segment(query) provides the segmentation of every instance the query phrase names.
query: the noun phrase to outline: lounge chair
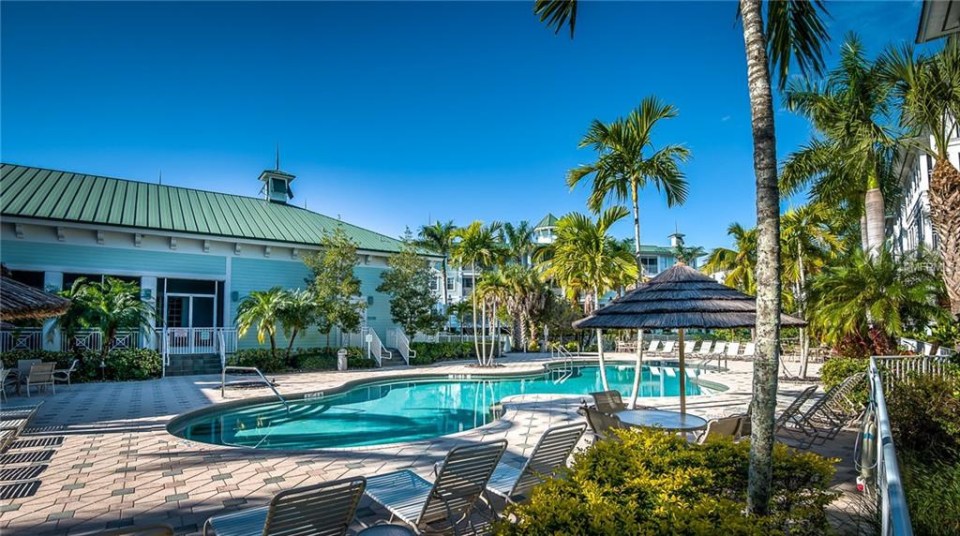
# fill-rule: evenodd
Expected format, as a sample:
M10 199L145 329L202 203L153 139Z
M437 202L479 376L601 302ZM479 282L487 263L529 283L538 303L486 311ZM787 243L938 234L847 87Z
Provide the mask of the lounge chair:
M648 354L657 352L658 347L659 349L660 341L655 339L656 340L651 340L646 351Z
M601 412L593 407L583 405L580 410L585 417L592 433L599 438L604 439L612 436L610 431L627 427L614 415Z
M30 420L37 412L40 404L32 406L17 407L0 411L0 452L5 452L12 443L19 435L28 424Z
M847 378L842 382L829 389L826 393L804 412L798 413L778 427L799 440L799 447L805 449L815 445L820 445L827 441L835 438L844 427L856 418L856 414L849 410L846 398L866 377L866 373L858 373Z
M664 342L663 348L660 352L661 354L668 355L672 354L676 345L676 341L670 340Z
M71 376L73 372L75 372L79 364L79 359L74 359L71 363L70 367L66 369L54 369L54 381L66 382L69 386L71 382Z
M800 413L803 406L813 395L817 389L817 385L806 387L780 414L775 421L775 431L778 431L789 423L794 421Z
M618 340L616 343L617 352L621 352L625 353L630 352L635 352L637 348L637 344L636 341L627 341Z
M699 444L715 438L724 437L734 439L737 437L737 433L740 427L742 418L741 416L730 416L708 421L706 429L698 439Z
M727 345L726 352L725 354L728 358L735 359L739 357L740 343L738 342L732 342Z
M683 349L685 355L692 355L694 352L696 341L686 341L685 340Z
M433 529L436 524L448 524L456 535L460 534L458 526L461 521L469 518L476 504L480 500L492 474L506 449L506 440L492 442L467 445L456 447L450 451L438 469L435 481L431 483L410 470L401 470L368 478L365 492L371 499L380 504L392 514L391 520L398 518L418 531Z
M361 476L282 491L273 498L268 506L243 510L209 518L203 525L203 535L232 536L278 535L291 536L344 536L354 517L367 480Z
M7 400L6 389L8 385L13 385L18 390L18 377L15 369L4 368L0 363L0 400Z
M27 397L30 398L30 391L31 387L37 387L39 391L49 386L56 395L54 379L54 370L55 364L54 362L36 364L31 367L25 383Z
M698 356L708 356L711 352L711 348L714 342L709 340L703 340L699 348L694 351L694 354Z
M495 469L486 487L489 491L504 498L508 502L518 502L526 499L534 486L543 482L545 478L553 477L558 469L562 468L578 443L586 428L585 422L549 428L540 439L534 448L531 455L520 469L501 463Z
M748 358L753 358L755 355L755 351L756 345L753 341L745 344L741 357Z
M723 355L725 351L726 347L726 342L722 341L716 341L710 354L708 355L719 357Z
M611 414L624 410L627 405L623 400L620 392L616 390L609 390L600 392L593 392L589 394L594 400L594 405L596 409L604 413Z

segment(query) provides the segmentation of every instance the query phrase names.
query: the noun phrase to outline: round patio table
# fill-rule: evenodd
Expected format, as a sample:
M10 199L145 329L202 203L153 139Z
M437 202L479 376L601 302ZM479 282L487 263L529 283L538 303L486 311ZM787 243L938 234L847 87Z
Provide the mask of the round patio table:
M643 410L624 410L615 414L623 424L648 428L658 428L669 431L686 432L704 429L707 424L706 420L695 415L674 411L645 409Z

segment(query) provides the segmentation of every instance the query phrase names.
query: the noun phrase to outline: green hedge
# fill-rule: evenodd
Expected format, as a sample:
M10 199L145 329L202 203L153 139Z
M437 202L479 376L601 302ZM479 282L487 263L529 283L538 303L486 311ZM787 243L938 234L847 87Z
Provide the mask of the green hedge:
M293 359L296 364L295 369L290 369L287 364L285 351L277 350L275 358L269 349L264 348L246 349L239 350L228 359L228 365L255 367L264 372L275 373L291 371L336 370L336 354L339 348L302 348L294 350ZM363 349L355 347L347 348L348 356L348 368L371 368L376 366L376 362L372 359L366 359Z
M440 361L456 359L472 359L476 357L476 352L473 340L466 340L462 342L439 342L435 343L425 342L415 342L411 343L411 350L416 351L416 357L410 360L410 365L428 365Z
M109 352L104 362L104 366L101 371L99 352L87 351L83 353L82 365L71 377L71 382L78 382L103 380L114 381L143 380L162 377L162 363L159 353L151 349L116 349ZM72 352L57 352L42 350L11 350L0 355L5 367L16 368L18 360L31 359L40 359L44 361L55 361L57 369L67 369L77 356Z
M498 535L619 535L636 534L693 535L766 535L770 534L817 535L831 532L825 509L839 494L829 488L834 472L835 461L775 444L773 455L773 487L770 514L762 517L745 517L750 445L748 441L712 440L702 445L688 442L678 435L632 429L617 432L619 440L602 440L583 452L575 454L573 465L562 478L551 479L535 488L528 502L508 507L506 519L497 524L495 530Z

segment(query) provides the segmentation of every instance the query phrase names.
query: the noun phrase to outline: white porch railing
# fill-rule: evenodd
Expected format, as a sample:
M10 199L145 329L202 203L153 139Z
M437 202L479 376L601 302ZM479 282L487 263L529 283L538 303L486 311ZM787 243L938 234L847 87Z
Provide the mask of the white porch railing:
M98 351L102 350L104 342L104 336L101 330L79 330L75 336L75 344L78 349L87 350ZM141 344L141 335L140 331L134 330L125 330L116 332L115 338L110 349L121 349L140 348ZM61 336L61 351L72 351L71 342L68 337Z
M899 342L901 346L905 347L918 354L928 356L934 353L934 344L907 338L900 338ZM952 351L948 348L943 346L938 346L937 349L936 356L945 357L950 355Z
M410 340L401 328L389 328L387 331L387 345L388 347L397 349L408 365L412 357L416 357L416 351L410 348Z
M0 351L25 350L39 350L43 348L43 333L42 328L18 328L16 329L6 330L0 331Z
M393 354L383 344L375 330L368 327L362 327L359 333L344 333L343 338L344 346L349 347L359 347L365 349L367 357L375 360L378 366L382 366L382 359L393 359Z
M222 369L226 364L226 356L236 352L237 348L238 337L236 328L216 327L218 328L160 328L156 330L157 349L161 355L164 377L166 368L170 363L171 355L208 354L216 354L220 357Z

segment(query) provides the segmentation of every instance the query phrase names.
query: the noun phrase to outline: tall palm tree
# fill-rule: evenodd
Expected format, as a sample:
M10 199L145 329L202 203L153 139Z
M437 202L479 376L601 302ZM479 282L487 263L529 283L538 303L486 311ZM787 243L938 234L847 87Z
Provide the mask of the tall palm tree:
M795 80L787 85L787 107L810 120L816 131L814 139L806 146L789 156L783 168L781 186L786 192L795 193L811 185L814 200L832 206L848 206L861 213L863 245L864 251L875 251L884 241L884 189L888 188L891 176L888 165L899 135L892 127L891 108L892 86L881 74L885 68L883 61L871 61L866 56L862 42L855 34L849 34L841 49L839 66L828 73L824 81Z
M930 179L929 196L932 223L939 240L939 251L942 261L943 275L952 314L960 318L960 209L960 170L948 159L948 147L952 133L956 132L960 109L960 43L951 39L942 50L930 56L915 59L912 47L888 50L884 57L887 68L886 78L895 84L895 92L901 111L900 116L903 124L920 134L929 135L933 141L933 148L923 139L915 140L914 145L936 160Z
M768 513L772 482L772 458L779 359L780 282L779 219L779 197L771 71L775 71L780 88L785 85L791 65L798 67L802 74L822 72L823 64L821 49L829 37L820 16L824 10L822 0L789 0L781 1L739 0L739 14L741 18L747 64L747 85L750 98L754 152L754 170L756 178L758 239L757 354L754 365L752 428L748 496L748 512L755 514ZM534 13L557 32L568 26L573 38L578 6L576 0L535 0ZM766 5L766 25L763 11Z
M481 366L491 366L498 347L500 330L500 322L499 312L500 306L507 302L511 288L510 283L505 276L503 270L495 269L483 273L473 293L480 300L482 309L481 316L482 322L489 323L491 337L489 354L487 351L486 341L483 344L484 354ZM489 305L490 314L486 313Z
M636 278L638 269L633 258L629 253L618 247L616 241L609 233L611 227L630 213L624 207L617 205L603 210L596 221L586 215L578 213L567 214L557 222L556 239L552 246L552 256L546 265L543 276L555 279L565 289L576 289L585 294L584 311L589 312L598 306L600 297L606 292L617 287L624 273ZM599 361L603 389L609 389L604 367L604 357L601 332L597 330Z
M525 266L529 265L529 260L534 248L533 237L534 229L528 221L524 220L515 225L509 222L504 223L501 229L501 239L505 244L509 258L519 264Z
M434 224L421 226L416 244L441 256L441 282L442 302L445 310L449 303L448 292L448 258L450 257L454 239L457 229L452 220L443 223L438 220Z
M607 199L620 203L630 199L634 220L635 260L639 274L643 274L640 256L639 190L651 183L666 194L668 206L683 204L687 195L687 183L679 165L690 157L690 151L681 145L666 145L655 151L652 138L652 131L659 121L677 117L676 107L665 103L654 96L648 96L625 118L619 118L608 124L594 119L578 147L582 148L591 147L597 154L597 161L580 166L568 172L567 183L572 189L588 176L593 180L587 207L595 213L599 213Z
M712 250L707 261L701 269L705 273L710 274L721 273L725 274L724 284L736 288L742 292L752 295L756 294L757 237L757 228L744 228L740 223L733 223L728 227L727 234L734 239L735 249L719 247Z
M67 340L68 346L78 359L83 363L84 356L83 348L77 344L77 333L82 329L90 327L94 320L91 315L91 311L86 305L85 301L88 289L88 282L86 278L80 277L73 282L70 288L58 292L59 296L70 300L70 306L64 314L56 318L56 327Z
M479 221L474 221L469 225L456 231L452 254L453 261L461 266L470 266L472 290L471 295L472 310L474 322L474 342L480 366L487 364L486 346L481 347L480 336L485 338L486 326L485 319L480 319L481 333L477 333L476 326L478 302L477 287L477 274L479 269L494 266L500 262L504 254L503 246L499 239L500 224L496 222L486 225Z
M536 269L519 265L508 265L503 270L503 276L509 288L505 300L508 311L513 321L513 338L526 351L531 340L535 340L536 336L533 319L541 314L548 302L550 290L541 279Z
M809 204L787 211L782 220L781 240L784 253L784 279L790 283L795 310L800 317L807 320L808 310L807 306L808 278L812 275L816 275L841 248L840 240L831 227L831 211L826 207L815 204ZM800 377L806 377L809 349L809 334L807 328L799 328L801 362Z
M276 286L266 291L253 291L240 302L237 311L237 324L239 337L244 337L251 327L256 326L258 343L263 344L265 340L269 339L272 357L276 357L276 342L277 326L281 319L282 311L287 307L289 295L282 287Z

